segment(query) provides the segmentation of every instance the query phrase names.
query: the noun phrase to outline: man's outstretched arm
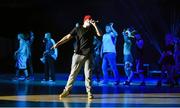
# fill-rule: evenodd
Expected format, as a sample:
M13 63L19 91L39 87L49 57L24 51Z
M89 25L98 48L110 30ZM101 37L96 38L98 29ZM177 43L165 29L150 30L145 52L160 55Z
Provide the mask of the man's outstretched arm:
M54 45L53 45L51 49L57 48L58 46L63 44L67 42L72 38L71 34L67 34L67 35L63 37L63 38Z

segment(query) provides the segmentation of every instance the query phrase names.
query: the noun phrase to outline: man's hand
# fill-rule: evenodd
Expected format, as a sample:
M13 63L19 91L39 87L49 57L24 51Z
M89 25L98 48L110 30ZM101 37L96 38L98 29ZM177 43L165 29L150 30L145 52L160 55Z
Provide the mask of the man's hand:
M89 24L93 24L91 25L96 26L96 21L95 21L91 19L89 22L91 23Z
M52 46L51 49L55 49L57 47L56 44Z
M111 28L113 28L114 23L111 22L110 25Z

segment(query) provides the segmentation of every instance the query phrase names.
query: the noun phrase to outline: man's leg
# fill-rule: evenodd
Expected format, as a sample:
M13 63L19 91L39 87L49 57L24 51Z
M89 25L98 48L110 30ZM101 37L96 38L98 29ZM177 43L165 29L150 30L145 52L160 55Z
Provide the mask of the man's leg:
M55 76L54 63L55 62L52 57L51 59L50 57L49 62L49 72L50 76L49 74L50 78L49 80L55 81Z
M60 94L59 97L60 98L68 96L69 92L71 89L76 77L80 70L84 62L83 59L84 61L85 56L80 55L76 54L74 54L72 58L71 70L67 83L63 92L63 93Z
M88 98L91 99L93 98L92 91L91 92L92 86L91 88L92 81L91 77L92 79L92 59L91 55L87 57L85 61L84 69L85 77L85 81L86 91L88 94Z
M145 86L145 77L143 68L143 64L142 59L137 59L137 61L136 72L138 73L141 80L141 84L139 85L144 86Z
M102 79L104 79L103 82L103 83L107 83L108 81L108 71L107 70L108 64L107 57L106 59L107 54L104 54L103 57L102 67L103 75L104 78Z
M116 64L116 54L115 53L112 53L108 54L108 61L110 64L110 66L113 71L115 79L115 82L119 83L120 79L118 78L120 78L118 70Z
M49 59L47 55L45 58L44 70L45 80L46 81L50 80L49 79Z

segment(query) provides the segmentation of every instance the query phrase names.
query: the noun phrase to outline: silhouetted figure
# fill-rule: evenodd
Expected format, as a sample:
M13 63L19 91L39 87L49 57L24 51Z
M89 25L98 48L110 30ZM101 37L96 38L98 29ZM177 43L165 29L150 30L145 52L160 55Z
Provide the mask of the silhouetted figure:
M158 82L157 81L157 86L161 86L162 84L162 79L164 74L167 73L168 81L169 85L172 87L173 87L175 83L174 76L174 67L175 63L174 56L174 46L175 48L174 38L172 34L167 34L165 37L165 48L162 54L161 55L161 59L160 57L159 63L161 67L161 76Z

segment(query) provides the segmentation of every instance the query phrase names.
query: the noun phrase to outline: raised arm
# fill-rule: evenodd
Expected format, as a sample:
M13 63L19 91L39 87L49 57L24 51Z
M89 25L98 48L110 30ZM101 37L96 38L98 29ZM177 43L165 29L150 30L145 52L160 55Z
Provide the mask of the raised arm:
M91 20L90 23L92 24L96 31L97 36L102 36L103 35L102 32L97 25L95 21Z
M110 26L113 33L116 38L118 35L117 31L113 28L113 23L110 23Z

